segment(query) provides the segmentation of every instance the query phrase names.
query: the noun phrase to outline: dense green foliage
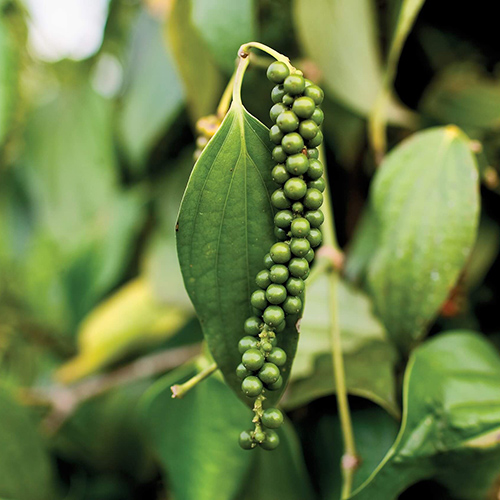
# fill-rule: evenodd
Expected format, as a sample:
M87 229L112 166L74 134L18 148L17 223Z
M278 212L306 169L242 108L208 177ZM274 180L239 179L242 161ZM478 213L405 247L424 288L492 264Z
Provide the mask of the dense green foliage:
M458 3L415 0L110 0L100 46L84 60L45 61L36 48L37 36L31 2L0 0L0 500L276 500L388 500L422 498L445 500L490 500L500 495L500 359L499 355L500 147L500 54L491 2L480 1L462 11ZM257 49L253 41L268 45L286 56Z

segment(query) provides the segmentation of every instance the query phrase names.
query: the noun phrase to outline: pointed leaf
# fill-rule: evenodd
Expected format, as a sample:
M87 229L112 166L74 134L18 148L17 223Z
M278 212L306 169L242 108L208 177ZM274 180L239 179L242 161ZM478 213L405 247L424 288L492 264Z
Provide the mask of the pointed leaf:
M446 486L455 498L462 500L487 500L499 476L500 464L500 359L493 346L480 336L471 332L459 331L444 334L427 342L413 353L406 371L404 385L404 412L402 425L398 437L382 462L370 477L352 496L352 500L393 500L408 486L422 479L434 478Z
M377 310L389 332L402 349L408 349L423 336L427 327L438 311L457 279L468 258L476 237L479 209L478 176L475 160L469 146L468 138L456 127L430 129L416 134L396 148L388 155L375 176L371 191L371 200L377 221L379 233L378 244L369 267L368 280Z
M179 214L177 240L179 260L186 288L196 310L211 352L228 383L242 397L240 381L234 373L241 357L236 344L243 335L243 325L246 318L251 315L250 296L255 289L255 276L263 267L263 259L275 240L273 232L273 210L269 196L275 188L270 175L273 164L268 129L246 111L241 105L233 104L222 125L202 154L195 167L188 183ZM280 345L288 354L287 363L283 369L283 377L287 380L297 343L296 318L290 317L287 321L287 328L278 337ZM275 390L267 399L272 401L280 396Z

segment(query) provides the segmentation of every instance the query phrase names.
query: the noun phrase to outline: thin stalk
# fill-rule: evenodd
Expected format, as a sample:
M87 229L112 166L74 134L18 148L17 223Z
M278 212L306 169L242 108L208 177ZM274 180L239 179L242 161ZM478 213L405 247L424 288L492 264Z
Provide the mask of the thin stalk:
M219 103L216 114L218 118L222 120L227 113L228 109L229 109L233 93L233 89L235 78L235 74L234 72L231 78L227 85Z
M203 381L215 372L218 368L216 363L212 363L190 379L186 382L180 385L175 385L171 387L172 394L172 398L176 398L179 399L185 396L187 392L188 392L198 384Z
M244 44L240 47L239 52L240 56L244 53L249 53L249 48L254 48L262 51L268 54L272 57L279 61L284 62L288 67L292 73L298 71L291 64L289 58L273 49L261 43L257 42L251 42Z
M238 105L242 106L241 91L243 80L244 75L250 61L248 53L240 50L239 53L238 63L236 71L234 75L233 94L233 102Z
M338 271L332 263L329 272L329 288L332 355L338 408L344 447L344 453L342 461L342 474L343 478L342 499L349 498L352 489L353 476L358 464L354 435L348 400L344 362L342 348L341 333L338 320L338 298L337 293L339 277ZM339 251L334 225L332 204L327 175L325 167L325 179L327 187L325 191L324 203L325 221L323 227L325 245L329 246L335 250Z

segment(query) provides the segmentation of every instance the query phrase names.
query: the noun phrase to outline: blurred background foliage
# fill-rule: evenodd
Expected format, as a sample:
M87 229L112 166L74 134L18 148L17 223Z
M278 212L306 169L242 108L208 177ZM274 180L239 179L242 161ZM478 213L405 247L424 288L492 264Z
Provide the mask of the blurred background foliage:
M431 329L470 328L482 331L499 345L500 198L500 46L492 2L477 0L473 7L446 0L428 3L393 0L0 0L0 497L11 500L244 499L338 499L340 445L324 299L321 279L311 289L305 324L290 387L282 404L289 416L281 448L273 455L244 453L235 446L236 437L248 420L248 412L215 374L183 401L171 401L169 387L203 367L201 331L183 286L175 250L174 227L181 196L193 164L196 120L214 112L232 72L238 46L253 39L289 55L297 66L326 89L324 134L337 229L341 245L348 250L367 199L368 187L378 160L376 133L387 125L389 148L412 133L434 125L458 124L474 141L482 182L482 212L478 239L468 266ZM357 478L358 484L371 473L394 440L401 411L402 361L371 306L370 297L352 285L362 282L362 263L354 258L347 266L339 297L349 393L364 463ZM270 87L258 65L248 71L242 95L248 110L269 126ZM423 482L409 489L401 498L453 498L435 483ZM372 114L382 93L387 111L374 119ZM371 250L369 242L356 242L357 249Z

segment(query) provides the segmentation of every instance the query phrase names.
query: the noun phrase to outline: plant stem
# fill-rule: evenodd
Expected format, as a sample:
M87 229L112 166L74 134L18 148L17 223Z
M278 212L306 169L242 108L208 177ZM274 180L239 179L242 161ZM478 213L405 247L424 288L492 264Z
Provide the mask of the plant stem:
M172 398L176 398L179 399L184 397L191 389L214 373L218 368L217 363L212 363L190 379L186 382L180 385L175 385L171 387L172 394Z
M334 374L338 408L344 446L344 454L342 460L342 474L343 478L342 499L348 498L352 490L353 476L358 464L355 442L348 400L343 356L342 349L341 333L338 320L338 301L337 292L339 277L339 272L332 263L329 269L329 287L332 353ZM336 251L340 251L336 237L333 216L333 211L328 180L325 167L325 178L326 184L324 208L325 215L324 232L325 245L329 246Z
M297 70L291 64L289 58L273 49L261 43L257 42L249 42L241 46L239 50L239 54L248 53L249 49L252 48L258 49L268 54L272 57L279 61L283 62L289 67L291 74Z
M238 63L236 71L234 75L233 94L233 102L238 105L242 106L241 91L243 80L244 75L250 61L247 52L242 52L240 48L239 54Z
M235 74L234 72L231 78L227 85L219 103L216 113L218 118L222 120L227 113L231 102L233 92L233 88L235 79Z

